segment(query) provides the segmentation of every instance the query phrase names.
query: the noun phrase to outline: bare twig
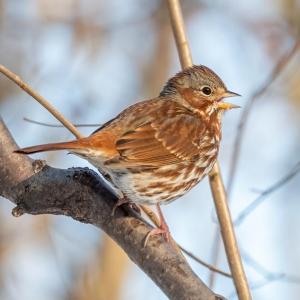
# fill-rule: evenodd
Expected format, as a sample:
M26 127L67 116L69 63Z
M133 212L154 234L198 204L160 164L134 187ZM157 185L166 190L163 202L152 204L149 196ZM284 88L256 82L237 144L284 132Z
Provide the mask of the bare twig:
M65 126L60 124L56 124L52 123L44 122L37 121L26 117L24 117L23 120L30 123L47 127L60 128L65 128ZM99 127L103 124L73 124L73 126L77 128L82 127Z
M278 181L272 185L267 189L260 193L260 195L245 208L238 216L234 222L235 226L239 226L251 212L252 212L267 199L268 196L276 191L280 188L282 187L292 179L300 172L300 162L298 162L287 174Z
M168 0L169 15L170 15L171 22L176 44L181 65L183 69L189 67L193 65L191 52L185 31L185 27L179 0Z
M226 194L221 176L219 164L216 163L210 175L210 184L214 200L219 221L226 252L228 261L238 295L241 300L247 300L251 299L250 291L248 285L238 248L230 213L227 203ZM180 5L178 0L168 0L169 11L173 30L179 55L182 68L186 68L192 65L192 58L185 32L185 28Z
M241 259L241 256L238 248L233 225L227 202L226 195L222 193L219 195L221 185L223 191L225 190L222 179L220 173L219 165L215 165L214 169L216 169L217 173L210 173L210 184L213 195L214 196L216 209L220 225L220 228L224 244L225 251L227 255L227 258L234 281L239 300L248 300L252 299L250 291L244 270ZM215 177L214 174L219 174L219 175Z
M83 137L79 131L57 110L43 97L41 95L34 91L34 89L27 84L17 75L2 65L0 63L0 72L14 82L21 88L36 100L44 107L59 121L75 136L78 138L82 138Z
M195 255L184 248L182 246L178 245L183 252L191 258L200 264L208 269L212 272L214 272L229 278L232 278L232 275L229 273L219 269L212 265L207 263L196 256Z

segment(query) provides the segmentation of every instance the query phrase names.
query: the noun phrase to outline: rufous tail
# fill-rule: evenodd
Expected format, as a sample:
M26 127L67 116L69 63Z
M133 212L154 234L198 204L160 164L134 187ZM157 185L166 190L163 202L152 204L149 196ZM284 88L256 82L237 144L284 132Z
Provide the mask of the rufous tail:
M81 140L73 140L75 141L57 143L53 143L38 145L30 147L23 148L13 151L16 153L25 154L29 154L47 151L64 150L74 150L74 152L82 152L79 150L83 150L85 149L85 145L84 145L79 141Z

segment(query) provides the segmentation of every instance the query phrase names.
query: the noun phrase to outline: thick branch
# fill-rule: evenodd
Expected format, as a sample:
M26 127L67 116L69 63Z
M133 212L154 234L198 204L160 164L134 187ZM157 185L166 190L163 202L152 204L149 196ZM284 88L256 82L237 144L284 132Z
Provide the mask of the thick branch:
M9 198L10 192L10 188L13 183L19 183L33 175L32 166L32 161L27 157L14 154L13 150L17 149L17 146L10 134L8 130L0 117L0 195Z
M32 161L26 157L11 153L17 147L0 118L0 194L18 205L13 211L14 215L18 216L24 213L37 214L53 214L69 216L78 221L92 224L102 229L120 245L128 255L165 293L171 299L185 299L210 300L221 299L212 292L193 272L183 257L178 254L164 239L158 236L151 238L145 248L142 245L145 237L151 227L140 218L131 210L117 210L115 216L111 216L111 212L116 199L96 173L86 168L74 168L66 170L52 168L38 161Z

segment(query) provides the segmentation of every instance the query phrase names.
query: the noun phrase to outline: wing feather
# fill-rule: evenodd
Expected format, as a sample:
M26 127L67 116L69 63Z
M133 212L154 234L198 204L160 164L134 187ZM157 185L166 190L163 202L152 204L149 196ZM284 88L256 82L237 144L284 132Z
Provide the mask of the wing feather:
M150 123L138 128L134 131L130 131L129 133L125 133L116 143L117 150L120 154L119 160L127 165L131 165L135 167L142 166L156 167L164 165L169 164L179 163L180 161L175 155L169 152L155 136L157 131L151 126L151 123Z
M200 150L200 146L199 142L205 131L205 127L203 122L198 118L192 115L184 114L179 114L171 118L167 119L161 124L156 121L152 125L157 131L156 137L163 145L167 149L172 153L183 160L191 160L198 155Z
M186 114L181 114L166 118L160 118L161 122L155 120L128 132L124 133L116 142L116 148L120 155L117 165L122 165L128 167L137 167L141 166L146 167L160 167L165 165L176 164L180 163L184 161L191 160L199 153L199 148L196 142L203 133L204 127L200 119L194 116Z

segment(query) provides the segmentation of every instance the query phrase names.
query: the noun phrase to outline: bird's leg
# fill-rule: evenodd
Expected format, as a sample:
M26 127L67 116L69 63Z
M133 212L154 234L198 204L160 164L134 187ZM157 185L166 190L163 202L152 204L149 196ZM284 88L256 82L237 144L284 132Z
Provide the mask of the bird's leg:
M155 235L162 234L166 241L169 242L170 242L170 233L169 228L166 222L159 204L156 204L156 206L160 221L160 223L159 227L155 228L152 229L147 235L145 239L144 246L144 248L147 244L150 237Z

